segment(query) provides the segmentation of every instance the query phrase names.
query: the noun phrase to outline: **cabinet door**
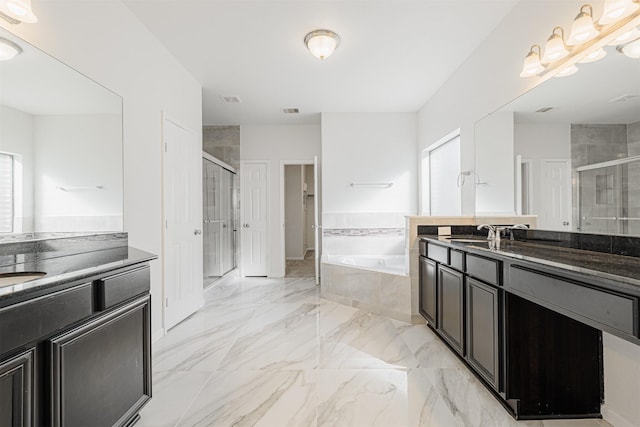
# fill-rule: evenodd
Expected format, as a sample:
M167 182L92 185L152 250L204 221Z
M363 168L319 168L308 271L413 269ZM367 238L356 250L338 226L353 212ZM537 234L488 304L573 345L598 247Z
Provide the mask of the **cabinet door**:
M462 273L456 271L438 264L437 271L437 329L440 334L460 355L464 356L464 278Z
M8 359L0 362L0 426L7 427L20 427L33 425L32 413L34 402L34 362L35 348Z
M419 268L419 311L432 326L436 328L436 269L437 263L424 257L419 257Z
M500 308L499 301L499 290L474 279L468 277L466 290L467 312L467 327L466 331L467 343L467 359L470 365L495 389L499 391L499 382L500 378L499 359L500 340L499 319Z
M134 417L151 395L150 348L150 316L149 296L136 300L50 340L50 346L52 358L51 413L53 426L104 426L123 425Z

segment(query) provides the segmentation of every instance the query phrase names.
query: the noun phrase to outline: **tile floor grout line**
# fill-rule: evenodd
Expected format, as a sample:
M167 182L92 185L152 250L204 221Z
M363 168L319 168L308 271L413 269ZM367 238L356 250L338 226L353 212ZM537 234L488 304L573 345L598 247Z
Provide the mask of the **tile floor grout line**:
M189 404L185 407L185 409L180 417L176 422L173 427L178 427L191 407L193 406L197 399L202 393L207 385L210 381L213 376L216 372L212 371L209 375L207 379L203 384L200 389L191 400Z

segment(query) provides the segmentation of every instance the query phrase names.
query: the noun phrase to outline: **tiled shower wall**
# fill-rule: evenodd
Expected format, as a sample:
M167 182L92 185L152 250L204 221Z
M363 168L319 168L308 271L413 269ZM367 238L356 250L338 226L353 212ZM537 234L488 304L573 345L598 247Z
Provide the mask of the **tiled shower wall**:
M203 126L203 151L208 153L238 170L240 158L240 126Z

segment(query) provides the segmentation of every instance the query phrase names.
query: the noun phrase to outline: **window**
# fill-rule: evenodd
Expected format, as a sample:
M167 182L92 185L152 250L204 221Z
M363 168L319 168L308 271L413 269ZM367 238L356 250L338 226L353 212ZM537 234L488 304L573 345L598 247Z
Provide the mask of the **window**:
M456 216L461 215L460 162L460 130L458 129L424 150L422 162L422 214L434 216Z
M0 232L9 233L13 232L14 204L14 157L8 154L0 153Z

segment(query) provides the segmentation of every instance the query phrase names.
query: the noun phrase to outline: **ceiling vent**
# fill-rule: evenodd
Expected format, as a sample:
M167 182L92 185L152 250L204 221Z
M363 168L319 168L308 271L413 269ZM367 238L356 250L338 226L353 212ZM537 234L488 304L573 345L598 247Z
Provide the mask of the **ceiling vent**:
M553 109L555 107L543 107L535 111L538 113L545 113Z
M611 103L616 102L622 102L640 97L640 95L629 94L626 94L619 96L610 100L609 102Z
M240 98L237 96L221 96L222 99L224 103L235 104L237 104L242 102Z
M297 108L283 108L282 110L283 114L299 114L299 109Z

